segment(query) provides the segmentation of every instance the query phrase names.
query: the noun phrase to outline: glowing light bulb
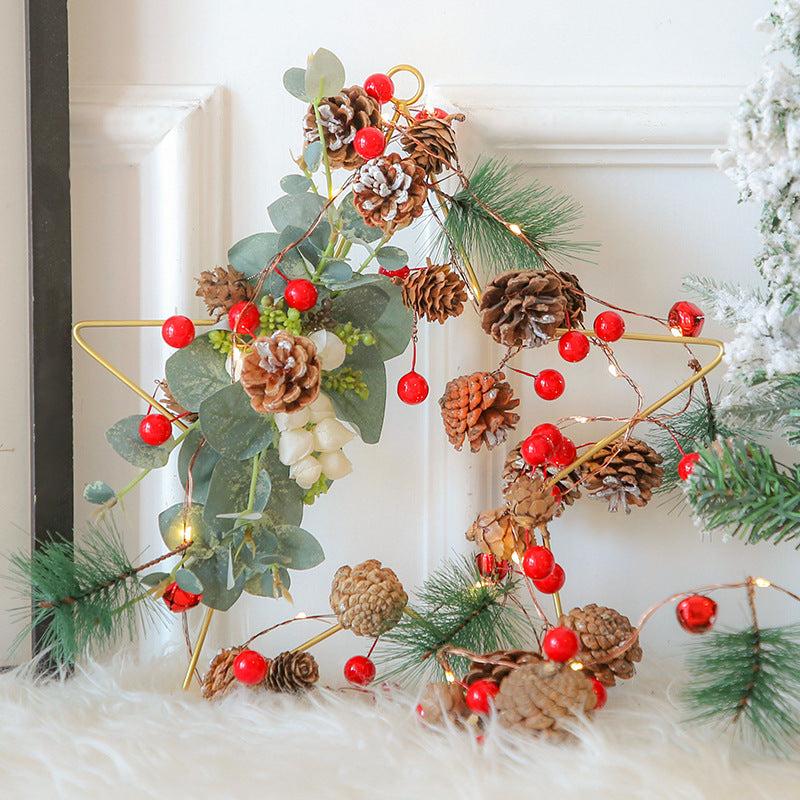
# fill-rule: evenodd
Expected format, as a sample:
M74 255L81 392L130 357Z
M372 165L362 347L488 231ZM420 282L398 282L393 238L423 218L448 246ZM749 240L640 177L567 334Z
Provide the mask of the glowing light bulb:
M588 418L584 416L578 416L574 417L575 421L581 424L585 424L588 422Z
M182 534L184 543L191 541L192 535L192 530L191 526L184 526Z
M455 676L453 672L449 670L445 670L445 677L448 683L451 683L455 681Z
M609 363L608 368L608 372L614 377L619 377L621 373L620 372L617 367L614 363Z
M578 671L583 670L584 666L581 662L576 661L572 661L574 662L570 663L570 668L574 671Z
M301 611L293 618L296 619L303 619L307 618L307 613L302 611Z
M683 336L683 332L680 327L676 326L671 326L670 331L674 337L679 337Z
M764 578L759 577L754 580L755 585L761 588L766 588L772 585L771 582Z
M519 237L522 236L522 230L520 226L515 223L512 223L507 226L510 231L515 235Z
M519 554L516 551L511 554L511 559L515 564L519 565L521 562Z

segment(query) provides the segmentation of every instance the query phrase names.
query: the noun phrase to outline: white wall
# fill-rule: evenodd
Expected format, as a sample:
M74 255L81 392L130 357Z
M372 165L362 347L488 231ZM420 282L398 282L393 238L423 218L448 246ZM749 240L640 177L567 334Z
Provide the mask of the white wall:
M307 2L300 7L249 0L223 4L209 0L121 0L104 4L75 0L70 6L72 84L216 84L226 88L231 242L266 227L265 206L277 195L279 178L293 169L288 150L300 148L299 120L302 109L281 87L281 73L321 45L332 49L344 60L353 83L399 62L417 65L433 85L474 86L744 85L754 78L765 39L753 31L753 22L769 8L767 2L715 0L650 3L529 0L525 2L408 2L401 4ZM728 277L751 277L756 211L737 207L734 189L711 168L645 167L536 168L539 177L577 195L587 209L586 237L603 242L596 267L581 269L588 291L662 315L678 294L681 274L697 269ZM463 545L461 535L470 517L489 501L490 479L469 479L489 466L489 459L441 453L443 434L434 414L389 400L385 436L379 447L353 447L355 472L308 512L305 524L322 540L329 558L320 568L297 579L293 590L300 609L317 613L325 609L329 577L337 566L375 556L394 566L410 588L424 576L428 554ZM650 602L699 580L740 578L749 568L751 555L765 571L788 578L794 552L700 543L688 515L671 515L656 506L620 519L586 503L553 528L570 580L565 603L608 602L635 616ZM249 599L215 630L215 642L232 642L298 610ZM588 409L577 400L603 390L620 413L630 408L630 400L608 385L607 372L569 370L570 392L557 414L607 412L607 406ZM78 435L88 472L114 460L103 451L102 428L78 419ZM490 365L462 346L428 369L443 380L462 371ZM638 353L628 363L652 392L675 384L677 372L653 370L654 357ZM77 241L103 235L103 219L81 213L92 201L76 195L73 220ZM76 285L76 302L87 316L101 316L108 292ZM320 647L319 656L328 666L363 647L342 635ZM464 475L471 496L449 495L446 508L436 503L445 470ZM525 396L524 425L551 411L530 400L530 386L514 381ZM665 619L648 640L659 649L669 645L675 624ZM306 631L294 631L263 644L268 649L297 643ZM92 391L104 396L109 380L95 372L88 379ZM410 359L403 356L390 367L390 386L408 367ZM435 353L445 334L431 328L423 333ZM120 417L139 408L131 396L110 414ZM475 339L475 324L467 319L458 322L467 342ZM76 275L92 273L77 247ZM111 259L102 266L106 277L119 268ZM404 243L419 252L415 237L406 233ZM432 386L432 403L441 391L442 382ZM497 115L514 115L514 108L497 108ZM210 264L189 264L190 274ZM545 365L538 353L529 364Z

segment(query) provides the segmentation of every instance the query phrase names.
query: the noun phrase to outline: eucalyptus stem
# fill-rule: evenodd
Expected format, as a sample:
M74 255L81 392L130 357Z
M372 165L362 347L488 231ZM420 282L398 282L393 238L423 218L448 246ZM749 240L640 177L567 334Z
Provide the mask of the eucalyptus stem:
M358 273L362 273L365 268L376 258L379 252L380 248L384 246L390 239L392 235L391 233L385 233L376 247L361 265L357 271Z
M319 99L314 101L313 105L319 140L321 144L325 168L328 194L329 199L333 199L333 185L325 137L319 110Z
M258 453L253 459L253 464L250 487L249 489L248 502L246 513L251 513L254 507L256 487L257 483L259 466L262 453Z

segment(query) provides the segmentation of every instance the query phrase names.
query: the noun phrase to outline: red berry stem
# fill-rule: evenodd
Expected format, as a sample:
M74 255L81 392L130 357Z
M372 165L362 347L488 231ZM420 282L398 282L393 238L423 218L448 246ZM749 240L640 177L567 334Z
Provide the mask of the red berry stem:
M532 378L535 379L538 377L538 374L533 374L526 371L522 370L509 366L508 367L509 369L520 374L522 374Z
M376 637L371 646L367 654L367 658L370 658L379 640L379 637Z
M278 275L288 282L290 280L276 265L271 268L278 274Z

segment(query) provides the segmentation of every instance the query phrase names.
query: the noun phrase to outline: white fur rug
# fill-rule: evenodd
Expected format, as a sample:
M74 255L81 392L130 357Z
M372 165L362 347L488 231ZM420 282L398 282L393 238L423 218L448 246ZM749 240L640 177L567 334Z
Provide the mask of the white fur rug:
M361 693L320 690L303 699L242 692L213 705L176 688L180 680L180 658L139 665L119 656L110 666L91 665L66 682L34 682L22 672L0 675L0 796L5 800L36 798L160 798L176 800L379 798L535 798L539 800L657 798L680 800L800 797L800 762L777 760L730 742L729 737L677 725L680 714L664 695L662 675L647 674L610 693L609 702L592 723L579 723L579 743L565 746L512 737L492 727L481 745L468 733L426 730L414 716L415 698L379 691L376 702Z

